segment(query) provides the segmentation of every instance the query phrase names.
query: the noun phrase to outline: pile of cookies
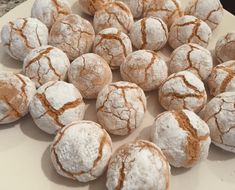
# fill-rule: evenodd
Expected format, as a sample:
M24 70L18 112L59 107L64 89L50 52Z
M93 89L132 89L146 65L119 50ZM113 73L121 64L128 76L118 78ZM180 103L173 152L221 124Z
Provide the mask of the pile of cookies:
M0 72L0 124L5 124L17 121L29 112L36 125L46 133L56 135L51 147L51 160L57 172L61 175L82 182L86 182L97 179L107 170L107 180L106 185L108 189L152 189L165 190L169 189L170 166L190 168L207 158L211 141L223 149L235 153L235 33L229 33L219 39L215 48L215 56L221 64L214 66L211 52L206 49L213 33L223 18L223 9L219 0L190 0L184 11L179 0L123 0L119 1L111 0L78 0L79 9L93 17L93 24L80 16L72 13L69 3L65 0L35 0L31 12L31 17L25 18L19 18L6 24L1 31L1 39L7 53L13 58L22 62L22 74ZM154 121L151 130L151 142L144 140L137 140L119 147L117 151L113 153L112 140L109 134L128 137L135 129L141 127L147 108L147 102L145 94L153 90L158 91L156 99L166 111L158 115ZM96 99L96 108L98 123L91 121L83 120L86 110L84 99ZM159 51L168 46L174 49L168 61L162 57ZM113 70L119 70L123 81L113 82ZM208 85L210 95L215 96L209 103L205 85Z

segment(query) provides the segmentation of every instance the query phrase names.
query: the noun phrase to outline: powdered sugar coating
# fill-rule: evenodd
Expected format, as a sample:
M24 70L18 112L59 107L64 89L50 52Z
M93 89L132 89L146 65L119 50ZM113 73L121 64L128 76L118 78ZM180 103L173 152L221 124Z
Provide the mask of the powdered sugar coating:
M98 32L106 28L108 28L113 27L118 29L125 33L128 33L134 22L132 14L130 10L127 5L122 2L118 1L114 1L116 2L107 3L107 4L103 6L103 8L99 10L95 13L93 23L95 31Z
M198 44L203 47L207 47L212 34L212 32L210 28L205 22L200 19L193 16L186 15L177 19L172 25L170 29L168 43L169 41L170 46L174 49L186 43L194 43Z
M143 12L145 7L145 3L148 3L144 1L146 0L134 0L136 1L130 0L119 0L125 3L129 8L134 18L139 18L143 16Z
M96 36L94 41L93 52L99 55L105 59L112 69L118 69L121 64L125 61L126 56L128 56L132 51L132 46L131 41L127 35L119 30L115 28L108 28L99 32Z
M225 92L231 91L235 91L235 61L233 60L231 61L230 61L220 64L213 68L212 72L209 78L208 79L208 85L210 90L210 94L215 96L218 94Z
M57 19L61 18L64 16L72 13L70 6L67 0L35 0L31 10L31 16L38 19L42 22L50 29L51 27Z
M166 63L156 52L148 50L140 50L132 53L128 55L124 63L123 62L120 68L121 75L124 80L135 83L139 86L145 91L150 91L158 88L162 83L168 76L168 69Z
M63 81L52 81L45 84L38 88L37 92L32 100L30 104L30 113L34 121L39 128L45 132L49 134L54 134L66 125L74 121L83 119L85 112L85 105L82 97L79 91L75 87L74 85L67 83Z
M134 142L126 144L120 147L111 158L108 169L106 186L108 190L120 189L124 190L135 189L144 189L169 190L170 167L165 157L161 151L157 146L150 142L142 140L139 140Z
M159 100L161 105L167 110L176 110L187 109L196 112L198 112L203 108L207 101L207 96L205 88L203 83L200 79L190 72L188 71L183 71L176 73L169 76L165 82L159 87Z
M1 37L2 43L7 53L13 58L17 60L23 61L27 54L33 49L37 47L39 47L43 45L47 45L48 41L48 30L46 26L40 21L38 19L32 18L19 18L17 19L9 22L5 25L3 27L1 33Z
M235 122L235 110L234 106L235 102L235 92L226 92L221 94L220 94L213 98L206 106L201 115L201 116L207 123L210 129L210 133L211 137L213 143L218 146L225 150L235 153L235 130L234 126Z
M92 99L97 97L98 94L103 87L108 84L112 82L112 73L110 68L106 61L101 57L97 55L92 53L88 53L81 56L76 59L72 62L68 72L69 80L72 84L74 84L79 90L84 98Z
M115 1L113 0L78 0L79 8L85 13L92 16L96 13L95 12L103 8L104 5L108 3Z
M229 32L231 33L227 33L224 37L223 35L217 42L215 48L215 53L217 60L221 63L231 60L235 60L235 32Z
M128 82L120 81L118 82L112 83L103 88L98 95L96 104L97 116L99 122L109 133L117 135L125 135L130 134L133 130L141 125L146 109L146 98L144 93L142 89L135 84Z
M207 23L212 30L214 30L219 24L222 20L223 16L223 8L221 2L220 4L220 0L190 0L187 5L185 9L185 14L194 16L201 19Z
M29 53L24 60L23 69L24 74L30 78L36 85L36 87L38 87L50 81L65 80L67 77L67 71L70 65L69 59L65 53L59 49L51 46L42 46L38 48L36 48Z
M138 49L142 49L157 50L161 49L166 43L168 38L168 30L166 25L160 18L154 17L150 17L148 18L144 18L136 22L132 27L130 31L130 38L133 45L134 46Z
M152 142L159 146L163 152L170 164L176 167L185 167L187 168L192 167L201 161L207 159L211 141L210 136L209 128L207 124L198 116L194 112L187 110L183 110L181 111L167 111L157 116L152 127Z
M75 59L81 55L87 53L91 50L93 43L95 35L94 30L90 22L75 14L70 14L56 21L54 25L52 27L50 33L49 43L54 46L64 51L67 55L70 60L74 60Z
M65 177L80 181L81 182L87 182L95 179L99 177L105 170L107 166L112 153L112 142L110 137L106 131L102 129L100 125L94 122L90 121L83 121L74 122L68 125L60 131L59 131L54 140L51 146L51 156L52 162L55 168L59 174Z
M20 74L16 74L5 72L0 72L0 124L5 124L13 122L19 119L28 113L28 106L36 91L36 88L33 82L27 77Z
M207 79L211 72L213 67L213 62L211 54L208 50L196 44L190 43L189 44L185 44L179 47L172 52L169 63L169 67L170 73L175 73L180 71L187 70L191 72L200 78L200 79L205 80Z

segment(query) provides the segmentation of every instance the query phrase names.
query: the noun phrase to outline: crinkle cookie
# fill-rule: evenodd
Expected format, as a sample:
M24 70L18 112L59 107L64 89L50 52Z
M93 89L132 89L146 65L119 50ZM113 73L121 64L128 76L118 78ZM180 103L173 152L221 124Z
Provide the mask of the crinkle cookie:
M36 85L36 87L38 87L50 81L65 80L67 77L67 71L70 65L69 59L68 58L66 54L61 50L57 48L50 46L42 46L32 50L26 57L24 60L23 69L24 74L30 78Z
M206 105L204 110L202 112L201 116L207 123L210 129L210 133L212 141L215 145L227 151L229 151L235 153L235 130L234 126L235 120L235 107L234 109L235 101L235 92L227 92L220 94L215 97Z
M187 5L185 9L185 14L194 16L201 19L207 23L212 30L213 30L219 25L223 18L223 8L221 2L220 4L220 0L190 0Z
M46 26L42 22L37 19L33 18L19 18L17 19L9 22L5 25L3 27L1 33L1 40L5 50L11 57L17 60L23 61L27 54L33 49L39 47L43 45L47 45L48 41L48 30Z
M108 190L120 189L125 190L136 189L143 189L148 190L152 189L159 190L169 190L170 171L170 167L165 157L160 149L154 144L150 142L143 140L139 140L124 145L119 148L111 158L108 168L106 186Z
M56 21L52 27L50 32L49 41L50 44L60 49L65 52L70 60L74 60L75 59L81 55L87 53L91 50L93 43L95 35L94 30L90 22L75 14L70 14Z
M118 1L114 1L116 2L107 3L107 4L103 6L104 7L96 12L95 13L93 23L95 31L98 32L106 28L108 28L113 27L118 29L125 33L128 33L132 26L134 22L132 13L131 12L127 5L122 2Z
M231 60L224 63L220 64L213 68L212 72L209 78L208 79L208 85L210 90L210 94L214 96L215 96L223 92L234 91L235 91L235 60Z
M150 91L156 89L161 85L163 81L165 81L168 76L168 68L166 63L156 52L148 50L138 50L128 55L124 63L123 62L120 68L121 75L124 80L135 83L139 86L145 91Z
M172 25L170 29L168 43L169 41L170 46L174 49L186 43L195 43L203 47L207 47L212 34L212 32L210 28L205 22L200 19L193 16L186 15L177 19Z
M96 36L94 41L93 52L99 55L105 59L112 69L118 69L121 64L125 61L126 56L128 56L132 51L132 44L130 39L126 34L115 28L108 28L99 32Z
M27 77L20 74L16 74L5 72L0 72L0 124L5 124L13 122L19 119L28 113L28 108L29 104L33 97L36 91L36 88L33 82Z
M31 10L31 16L38 19L42 22L50 29L51 27L57 19L61 18L64 16L72 13L70 6L67 0L35 0Z
M76 59L72 62L68 72L69 79L69 83L70 82L76 86L79 90L84 98L91 99L96 98L98 94L102 89L104 86L112 82L112 73L110 68L106 61L101 57L100 56L93 53L89 53L81 56Z
M200 79L205 80L207 79L211 72L213 67L213 62L211 52L206 49L196 44L190 43L189 44L185 44L177 48L172 52L169 63L169 67L170 73L175 73L181 71L186 70L191 72L200 78Z
M176 73L169 76L159 88L159 101L162 106L167 110L178 110L187 109L196 112L198 112L203 108L207 101L207 95L203 82L197 77L192 73L188 71L183 71Z
M119 0L126 4L129 8L134 18L139 18L143 16L144 10L146 6L147 1L143 0Z
M51 146L51 159L54 166L57 172L62 176L83 182L87 182L95 179L102 175L106 169L112 153L112 142L110 137L106 131L98 124L94 122L90 121L83 121L85 120L71 123L58 132Z
M138 49L142 49L157 50L161 49L167 43L168 37L168 30L167 26L160 18L154 17L147 17L149 18L144 18L136 22L132 27L130 31L130 38L133 45L135 47Z
M144 93L142 89L135 84L128 82L121 81L113 83L106 86L102 89L98 95L96 104L97 116L99 123L110 133L116 135L127 135L134 131L138 127L141 125L146 109L146 98Z
M73 84L70 84L63 81L51 81L41 86L37 91L30 104L30 113L35 123L40 129L49 134L57 134L55 133L66 125L74 121L81 120L83 119L85 112L85 105L82 97L80 93Z
M208 125L198 116L194 112L187 110L183 110L179 111L167 111L160 114L156 118L152 127L152 142L159 146L163 152L170 164L176 167L185 167L187 168L192 167L201 161L205 160L208 156L209 149L211 141L210 137L210 133Z

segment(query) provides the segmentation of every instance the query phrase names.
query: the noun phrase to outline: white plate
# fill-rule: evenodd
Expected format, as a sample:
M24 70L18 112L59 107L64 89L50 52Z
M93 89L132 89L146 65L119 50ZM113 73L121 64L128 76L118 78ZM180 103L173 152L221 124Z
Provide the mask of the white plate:
M11 190L16 189L21 190L60 190L64 189L68 190L72 189L91 190L101 190L105 189L105 174L100 178L90 183L80 184L82 183L67 179L58 175L53 168L50 161L49 150L49 146L53 138L38 129L32 121L29 115L19 121L12 124L0 126L0 190ZM170 185L172 190L204 190L208 189L219 190L223 189L228 190L235 190L235 155L224 151L212 145L208 159L191 169L178 169L172 168L172 175ZM149 127L152 123L155 116L163 110L159 105L156 91L146 94L148 99L147 112L142 126L127 137L112 137L114 143L115 149L120 145L138 138L148 138ZM15 8L0 18L0 28L9 21L19 17L25 17L29 16L33 0L29 0ZM225 12L223 22L215 32L212 40L208 49L213 49L218 37L230 31L235 30L235 17L226 11ZM22 64L10 58L3 50L2 45L0 48L0 70L6 70L16 72L21 72ZM86 114L86 119L90 119L96 121L96 113L94 107L95 101L86 101L88 108ZM73 0L69 0L75 13L79 14L77 1ZM166 48L162 51L166 58L169 57L170 48ZM115 71L115 80L118 80L119 74ZM188 0L184 0L183 4Z

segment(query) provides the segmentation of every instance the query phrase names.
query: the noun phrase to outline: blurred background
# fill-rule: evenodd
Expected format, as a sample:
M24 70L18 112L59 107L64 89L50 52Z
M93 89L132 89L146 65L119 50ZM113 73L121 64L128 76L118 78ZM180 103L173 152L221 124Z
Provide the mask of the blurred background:
M235 1L233 0L221 0L221 2L223 5L223 7L234 15L235 15Z

